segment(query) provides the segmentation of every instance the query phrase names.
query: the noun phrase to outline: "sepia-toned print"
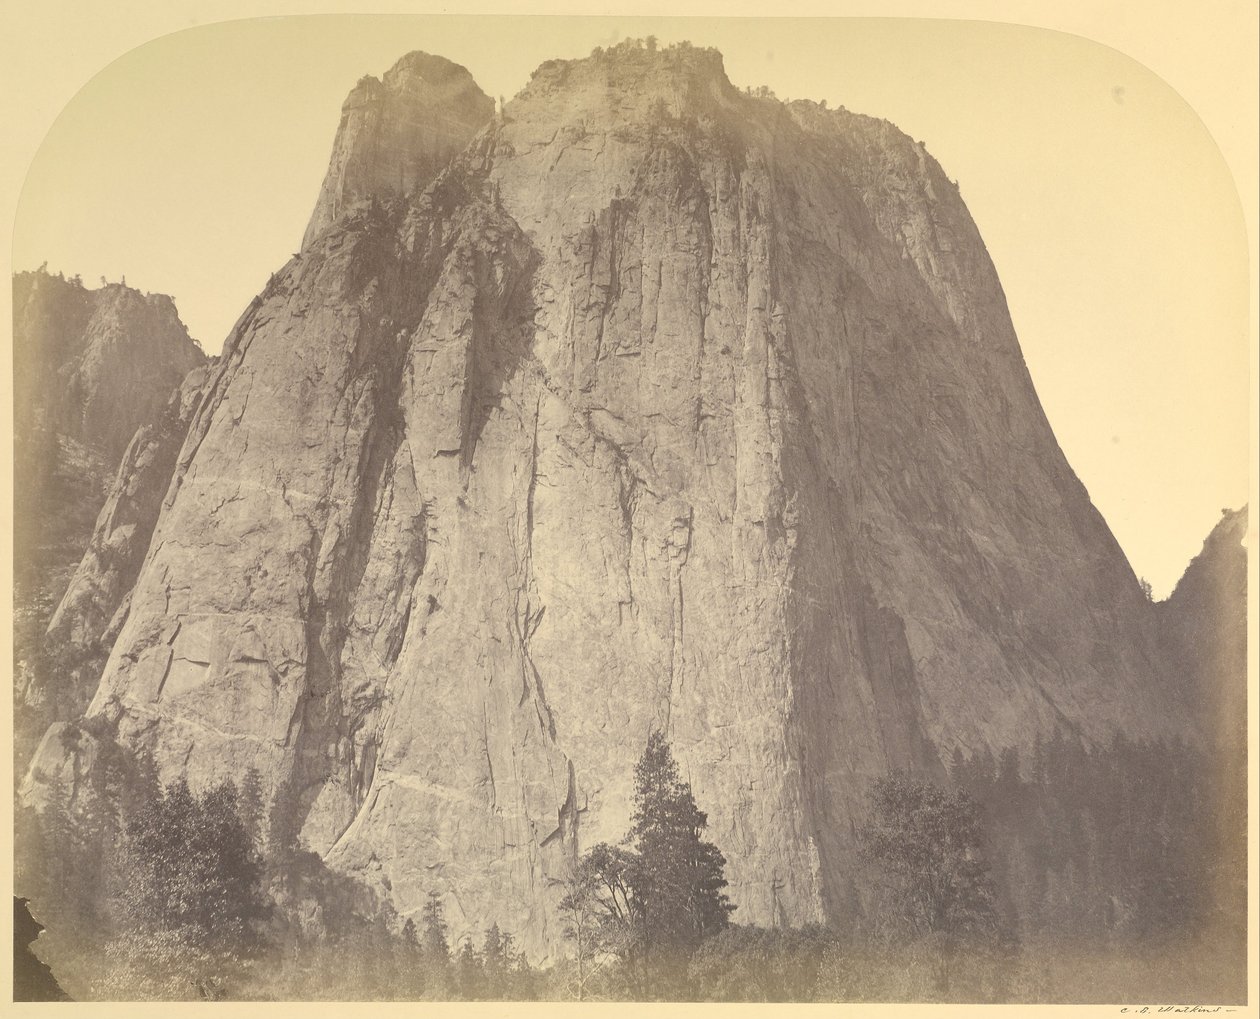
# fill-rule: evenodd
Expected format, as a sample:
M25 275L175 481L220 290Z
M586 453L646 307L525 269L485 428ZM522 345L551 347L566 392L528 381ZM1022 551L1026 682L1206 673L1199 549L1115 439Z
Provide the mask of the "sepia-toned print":
M1186 387L1186 415L1211 404L1220 457L1158 507L1123 507L1098 466L1134 451L1124 470L1156 470L1086 376L1056 364L1055 325L1148 299L1125 283L1088 282L1038 303L1013 229L1022 213L975 188L1002 247L986 247L964 175L878 108L849 108L843 90L860 72L820 61L821 95L791 98L743 75L757 46L720 19L625 37L601 19L557 19L555 35L505 19L481 19L479 44L438 19L393 19L389 58L334 83L345 102L319 105L317 125L238 107L221 116L320 140L307 185L267 180L247 201L308 210L279 241L191 236L171 267L123 265L130 230L63 243L45 162L33 167L17 253L47 252L14 272L15 999L1100 1003L1247 1001L1247 512L1245 307L1232 266L1209 293L1164 293L1169 324L1212 302L1226 325L1196 356L1231 385L1206 397L1157 361L1132 368L1153 387ZM275 44L276 70L331 52L337 34L380 52L384 21L335 22L244 24L164 39L172 81L208 54L268 94L265 66L244 59ZM1132 140L1155 92L1133 71L1081 115ZM1204 191L1171 215L1236 229L1236 211ZM500 92L494 46L534 69ZM64 260L81 250L120 252L111 272ZM1057 173L1049 164L1024 186L1030 206ZM239 293L232 261L267 266ZM1065 155L1062 173L1087 180L1089 160ZM187 278L191 301L150 291ZM869 39L866 60L895 59ZM962 126L945 147L976 144Z

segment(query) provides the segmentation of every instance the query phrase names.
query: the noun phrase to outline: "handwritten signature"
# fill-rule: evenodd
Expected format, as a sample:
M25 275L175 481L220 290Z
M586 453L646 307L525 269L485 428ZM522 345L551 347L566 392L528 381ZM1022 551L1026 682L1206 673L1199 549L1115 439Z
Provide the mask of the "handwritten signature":
M1192 1005L1168 1005L1164 1006L1146 1006L1124 1007L1120 1008L1121 1014L1152 1014L1197 1013L1201 1014L1233 1012L1238 1010L1232 1007Z

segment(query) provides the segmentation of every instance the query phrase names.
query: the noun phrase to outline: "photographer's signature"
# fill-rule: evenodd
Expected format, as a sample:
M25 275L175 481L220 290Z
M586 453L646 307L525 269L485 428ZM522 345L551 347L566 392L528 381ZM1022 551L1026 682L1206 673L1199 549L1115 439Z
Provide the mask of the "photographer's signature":
M1204 1014L1233 1012L1238 1010L1232 1007L1218 1006L1188 1005L1168 1005L1164 1006L1137 1006L1120 1008L1121 1014L1142 1015L1189 1013Z

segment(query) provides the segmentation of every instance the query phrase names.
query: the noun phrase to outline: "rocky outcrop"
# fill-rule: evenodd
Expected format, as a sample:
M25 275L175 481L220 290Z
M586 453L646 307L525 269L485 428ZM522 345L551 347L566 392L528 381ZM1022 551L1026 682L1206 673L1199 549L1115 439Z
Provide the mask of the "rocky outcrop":
M403 57L379 80L369 75L360 80L345 101L328 171L302 244L305 251L325 228L359 204L405 197L425 187L494 115L494 102L482 92L466 69L442 57L416 52Z
M417 166L409 127L433 115L431 93L402 85L433 59L412 54L380 84L359 85L339 129L333 164L303 248L241 316L197 407L89 715L103 717L125 744L150 751L165 778L186 774L195 786L256 767L268 780L277 840L299 839L412 914L436 891L457 936L495 920L538 958L557 946L559 882L582 847L621 837L629 818L633 765L652 729L665 729L723 853L739 920L760 923L839 919L849 906L854 832L870 782L899 766L935 774L953 751L999 750L1066 727L1088 741L1164 733L1182 724L1138 580L1054 441L1024 365L995 271L955 186L922 147L882 120L743 94L728 82L716 51L622 47L583 61L553 61L443 169L379 177L349 167ZM469 123L458 97L450 117Z
M118 460L139 427L155 420L189 371L207 360L183 326L169 296L141 293L118 283L89 291L77 278L69 280L40 271L14 275L15 509L14 535L16 680L19 703L37 709L37 716L71 717L82 711L89 698L67 675L84 671L77 649L57 648L55 667L43 648L45 627L86 547ZM99 676L99 662L86 673L91 686Z
M13 1001L65 1001L70 1000L49 967L38 958L31 948L45 928L31 916L27 899L14 896L13 946L14 954L13 977Z
M15 430L20 442L32 440L42 432L52 432L100 450L106 461L116 461L139 427L156 417L188 372L206 361L205 355L188 334L169 295L145 294L121 284L108 284L95 291L40 271L14 275Z
M1201 552L1192 560L1169 598L1157 606L1166 654L1177 682L1186 688L1190 701L1202 721L1202 728L1230 752L1241 753L1244 761L1247 738L1247 555L1244 543L1247 533L1248 512L1246 507L1232 511L1226 510L1205 541Z

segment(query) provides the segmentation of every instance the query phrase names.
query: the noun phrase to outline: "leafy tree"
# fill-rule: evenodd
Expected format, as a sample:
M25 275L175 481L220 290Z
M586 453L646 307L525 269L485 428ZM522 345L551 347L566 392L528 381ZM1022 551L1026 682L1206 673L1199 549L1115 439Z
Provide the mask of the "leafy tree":
M587 999L587 982L594 973L595 961L599 952L601 930L604 914L596 889L597 876L595 867L588 857L577 862L565 884L565 893L559 904L563 933L575 946L575 980L573 992L578 1001ZM607 850L607 846L601 844L600 849Z
M126 822L113 908L120 927L103 951L109 966L93 981L93 994L108 998L166 998L219 1000L244 978L247 964L261 946L261 923L269 912L261 888L262 865L238 815L237 792L232 782L221 783L198 798L181 779L156 794L148 803L135 803ZM143 786L148 770L140 766L136 774Z
M581 872L592 888L605 914L605 927L610 925L628 928L640 925L643 914L642 900L639 895L640 861L635 853L623 847L599 843L592 847L583 858Z
M189 942L179 930L132 928L110 941L104 949L104 965L92 983L92 998L103 1000L220 1000L228 996L228 980L240 978L239 959L229 954L214 952Z
M592 896L598 907L590 945L591 954L617 958L623 962L623 975L633 977L646 942L646 926L642 899L639 893L640 875L640 861L636 853L623 847L599 843L591 848L583 858L574 878L588 883L580 894Z
M136 813L127 825L124 853L130 879L120 906L133 927L157 931L178 931L183 939L199 946L237 949L253 946L258 924L266 915L266 905L260 889L261 864L237 812L237 792L232 782L223 782L198 799L182 778L168 786L164 795Z
M941 990L949 991L951 961L962 946L993 941L998 930L993 888L984 854L984 839L980 809L966 793L951 794L902 774L879 780L872 793L870 819L858 834L862 854L891 877L885 906L910 936L925 938L939 946L940 967L936 976Z

